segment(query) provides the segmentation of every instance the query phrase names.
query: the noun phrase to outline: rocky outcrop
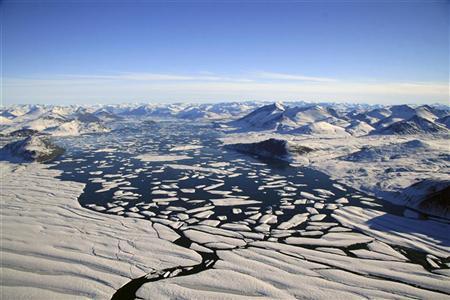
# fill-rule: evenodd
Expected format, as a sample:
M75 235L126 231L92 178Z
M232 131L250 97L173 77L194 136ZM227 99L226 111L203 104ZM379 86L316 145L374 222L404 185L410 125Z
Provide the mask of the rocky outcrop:
M22 140L10 143L4 146L0 151L1 157L7 160L10 158L22 159L25 161L32 161L43 162L52 160L63 153L64 149L51 143L46 137L40 136L31 136Z
M428 179L414 184L403 191L406 199L406 206L429 215L450 219L450 180Z

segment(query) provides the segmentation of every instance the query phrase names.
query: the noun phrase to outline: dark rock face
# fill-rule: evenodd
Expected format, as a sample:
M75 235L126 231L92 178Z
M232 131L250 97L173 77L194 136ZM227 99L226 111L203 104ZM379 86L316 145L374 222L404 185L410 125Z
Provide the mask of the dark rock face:
M288 141L279 139L272 138L267 140L255 143L244 143L227 145L226 147L241 152L253 154L269 158L288 158L289 154L287 142Z
M14 137L26 137L31 136L37 133L38 132L37 130L29 129L21 129L14 131L10 133L9 132L9 136Z
M143 121L144 124L149 125L155 125L158 123L156 121L152 120L147 120Z
M417 210L426 214L443 218L450 219L450 180L437 180L427 179L414 184L407 188L404 192L407 202L406 206Z
M96 123L100 123L101 121L99 118L94 115L90 113L80 113L76 115L76 117L80 122L89 123L95 122Z
M429 212L432 214L436 215L450 219L450 183L449 186L440 191L432 193L419 204L418 209L422 211Z
M102 111L95 112L94 114L97 118L105 120L123 120L123 118L117 115L112 113L105 110L100 110Z
M198 108L189 108L191 109L184 110L177 114L177 117L183 119L189 119L194 120L198 119L203 118L206 116L206 113L200 109Z
M44 162L52 160L63 153L64 153L64 149L51 143L48 139L41 136L31 136L22 140L10 143L4 146L0 151L0 157L7 160L9 156L10 157L20 158L26 161L31 161Z
M450 129L450 115L448 115L438 119L437 122L438 122L443 125L447 127L446 128Z
M315 150L309 147L298 145L289 145L289 149L290 153L303 154L309 153L310 152Z

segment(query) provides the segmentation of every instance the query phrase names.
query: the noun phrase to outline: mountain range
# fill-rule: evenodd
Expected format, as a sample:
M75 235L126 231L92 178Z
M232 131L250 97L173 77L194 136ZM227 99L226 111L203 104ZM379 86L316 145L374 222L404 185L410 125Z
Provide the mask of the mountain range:
M280 103L276 103L263 106L240 118L226 124L240 132L257 131L275 131L279 133L319 135L341 135L394 134L402 135L409 134L444 134L449 133L449 109L432 107L428 105L414 107L409 105L397 105L364 110L342 109L320 105L311 105L302 107L294 106L286 106Z
M450 108L446 106L423 105L419 106L403 105L382 106L376 105L324 103L314 104L303 102L280 103L242 102L227 102L211 104L189 104L185 103L165 104L129 104L107 105L77 106L16 105L0 108L0 131L2 135L30 131L40 132L53 135L72 135L108 131L108 123L128 118L138 118L148 119L171 118L189 121L209 120L215 121L217 125L239 132L264 131L274 131L280 133L312 135L356 136L396 134L400 135L411 134L445 134L449 132L450 124Z

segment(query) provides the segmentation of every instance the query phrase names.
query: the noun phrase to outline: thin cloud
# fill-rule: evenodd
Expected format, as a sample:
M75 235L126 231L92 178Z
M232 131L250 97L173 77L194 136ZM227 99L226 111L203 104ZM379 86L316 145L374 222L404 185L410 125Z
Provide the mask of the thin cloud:
M261 72L257 74L257 77L265 79L281 80L294 81L301 81L320 82L336 82L337 80L332 78L322 77L314 77L295 74L278 73L268 72Z
M241 82L249 82L254 81L248 78L244 78L221 76L215 75L211 73L207 75L195 75L166 74L154 73L117 73L119 74L103 75L62 75L61 77L65 78L86 79L116 80L125 81L191 81L218 81Z
M3 78L4 98L6 103L20 102L43 103L53 103L60 101L82 103L88 103L93 101L118 102L145 99L150 99L158 101L212 101L231 100L236 101L248 99L255 100L302 100L317 101L322 100L333 101L383 103L390 104L398 102L418 103L437 102L448 103L449 91L447 82L389 82L335 81L331 82L315 81L267 81L263 80L245 81L239 81L241 77L209 76L189 76L185 79L176 75L158 77L154 75L137 76L128 74L101 76L67 76L56 79L37 79ZM144 78L160 78L157 80L140 80ZM233 78L234 81L221 80L221 78Z

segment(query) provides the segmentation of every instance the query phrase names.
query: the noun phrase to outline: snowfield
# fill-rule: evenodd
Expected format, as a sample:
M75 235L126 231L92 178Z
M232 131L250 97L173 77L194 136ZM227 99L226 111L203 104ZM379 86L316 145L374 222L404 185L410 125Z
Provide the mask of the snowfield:
M149 221L102 214L81 207L77 200L84 187L82 183L63 181L55 178L61 172L49 169L38 163L19 165L1 162L0 166L1 170L1 230L2 234L1 253L1 299L78 299L110 299L116 290L133 278L144 275L155 268L159 269L181 265L190 265L198 263L201 259L196 252L175 245L158 237L158 233Z

